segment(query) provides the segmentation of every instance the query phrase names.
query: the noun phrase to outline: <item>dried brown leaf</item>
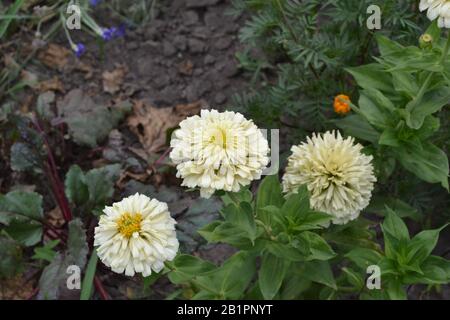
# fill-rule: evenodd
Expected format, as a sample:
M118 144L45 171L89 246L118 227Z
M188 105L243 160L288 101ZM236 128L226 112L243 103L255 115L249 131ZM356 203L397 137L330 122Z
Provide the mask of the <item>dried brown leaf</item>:
M110 72L108 71L103 72L102 76L103 82L103 90L106 92L113 94L120 90L122 83L123 85L124 78L128 70L127 66L122 65L118 65L117 68Z
M39 92L54 91L58 91L62 93L65 91L64 86L62 82L58 77L54 76L53 78L43 81L42 81L39 83L38 88Z
M133 108L134 114L128 117L127 122L130 128L138 137L148 155L160 151L165 147L167 138L167 131L170 129L176 128L181 121L185 118L199 113L201 107L205 105L205 101L199 101L188 104L178 105L174 107L162 108L156 108L142 101L136 101Z
M46 49L39 52L38 58L42 63L51 68L62 70L67 64L69 60L70 54L71 56L71 51L64 47L56 44L49 44Z

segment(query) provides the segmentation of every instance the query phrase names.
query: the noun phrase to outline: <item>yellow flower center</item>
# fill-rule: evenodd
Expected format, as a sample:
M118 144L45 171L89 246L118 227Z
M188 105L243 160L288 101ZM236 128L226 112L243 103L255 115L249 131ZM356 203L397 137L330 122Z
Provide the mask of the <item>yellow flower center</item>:
M130 238L135 232L139 232L141 229L142 216L140 213L136 213L132 215L129 213L124 213L117 221L117 228L120 233L127 238Z
M215 128L210 138L210 143L213 143L225 149L227 148L227 135L225 130L221 128Z

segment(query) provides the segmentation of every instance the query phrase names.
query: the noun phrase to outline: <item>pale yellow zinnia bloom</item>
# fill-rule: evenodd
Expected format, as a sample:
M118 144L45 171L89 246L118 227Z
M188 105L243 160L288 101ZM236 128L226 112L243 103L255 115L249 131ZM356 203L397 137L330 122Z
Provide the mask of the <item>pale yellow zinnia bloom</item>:
M153 272L159 272L164 266L164 261L174 259L179 247L179 243L176 236L175 226L176 222L170 215L167 204L140 194L136 194L104 208L104 215L100 216L99 224L95 229L94 245L97 249L98 256L103 263L117 273L124 273L128 276L132 276L136 273L140 273L144 276L148 276Z
M421 0L419 6L420 11L424 11L427 10L427 17L432 21L438 18L438 26L441 28L450 28L450 0Z
M338 131L321 134L314 134L301 144L291 148L292 154L288 159L288 164L283 179L283 191L287 193L296 192L301 185L306 185L310 194L310 206L315 210L333 215L333 224L344 224L358 217L360 213L369 203L376 178L373 173L372 156L361 154L362 146L354 143L354 139L350 137L344 139Z
M172 151L170 157L177 166L177 177L184 179L181 185L191 188L199 187L202 197L208 198L217 190L222 190L235 192L239 191L240 187L248 185L253 180L260 178L263 170L269 161L269 149L267 140L253 122L244 118L242 114L228 111L224 112L219 112L215 110L202 110L200 116L191 116L180 123L180 128L174 132L171 142Z

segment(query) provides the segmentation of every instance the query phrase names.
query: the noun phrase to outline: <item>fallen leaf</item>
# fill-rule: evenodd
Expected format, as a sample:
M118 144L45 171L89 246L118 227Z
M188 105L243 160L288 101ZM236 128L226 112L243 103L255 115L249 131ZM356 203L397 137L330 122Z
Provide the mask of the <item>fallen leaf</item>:
M53 78L43 81L42 81L38 84L38 88L39 92L53 91L57 91L63 93L65 92L64 87L62 82L58 77L54 76Z
M193 61L187 60L180 64L178 69L181 74L190 76L191 74L192 76L194 66L192 62Z
M166 145L168 129L169 130L177 127L179 123L187 117L198 114L202 106L206 104L203 100L184 105L178 105L174 107L162 108L156 108L140 100L135 102L133 108L134 114L128 117L127 122L132 132L136 134L148 155L162 150Z
M39 52L38 58L42 63L51 68L61 70L66 66L69 60L71 53L72 52L65 47L55 44L49 44L46 49Z
M122 84L125 76L128 70L127 66L122 65L118 65L112 72L107 71L103 72L102 76L103 82L103 89L105 92L113 94L120 90Z
M134 173L130 171L125 171L123 172L122 172L116 184L119 189L123 189L127 183L130 179L142 182L148 181L147 180L149 176L150 175L146 172L140 173Z
M85 73L85 74L84 78L87 80L92 78L93 76L94 70L92 66L81 61L82 60L77 60L76 64L75 65L75 69Z

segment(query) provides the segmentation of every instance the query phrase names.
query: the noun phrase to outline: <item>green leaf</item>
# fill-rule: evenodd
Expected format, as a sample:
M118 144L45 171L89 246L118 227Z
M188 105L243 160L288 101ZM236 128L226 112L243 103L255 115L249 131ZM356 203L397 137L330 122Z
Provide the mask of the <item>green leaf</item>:
M41 299L53 300L58 299L60 293L63 288L66 284L65 280L67 276L66 271L69 264L65 260L63 254L57 253L52 261L49 265L45 267L41 275L39 282L39 288L38 299L43 300Z
M383 233L385 251L386 257L399 261L402 260L404 248L409 240L409 233L407 227L404 223L402 219L397 216L396 213L387 207L386 206L387 214L381 226Z
M440 149L430 143L423 143L419 141L403 143L401 147L392 149L392 151L403 167L425 181L431 183L436 183L440 182L445 189L449 190L448 178L449 172L449 165L447 155Z
M329 262L325 261L311 261L306 263L305 262L304 276L311 281L325 285L337 291L337 286Z
M408 103L405 110L409 111L409 118L407 115L406 120L407 125L411 128L415 129L419 129L422 127L425 117L434 113L440 110L444 106L449 104L450 98L450 87L442 87L433 90L429 92L425 93L422 99L417 100L415 99Z
M400 147L402 143L399 139L397 135L397 131L395 129L391 128L386 128L382 133L379 139L378 143L381 145L387 145L393 147Z
M418 91L419 93L419 88L417 84L415 79L412 74L405 71L396 71L392 73L393 81L393 83L395 90L406 95L410 98L414 98Z
M450 261L441 257L437 256L430 256L422 263L421 267L423 271L423 274L414 273L410 273L403 277L404 284L448 284L450 280Z
M278 292L281 286L287 270L289 266L289 262L284 259L281 259L269 253L265 253L262 257L261 263L261 267L259 271L259 285L261 292L266 300L272 300Z
M346 135L358 138L359 139L370 142L377 145L379 138L380 134L371 126L367 120L360 115L356 114L352 114L340 119L332 121L336 126L344 131Z
M345 69L351 73L356 80L359 86L364 89L376 89L380 90L384 92L392 92L392 81L390 75L384 69L380 64L374 63L361 66L350 68Z
M89 200L89 191L86 182L85 176L81 168L77 165L72 165L66 175L65 184L65 191L68 198L72 203L79 206L85 203Z
M73 299L73 295L79 292L67 289L67 283L68 275L67 271L69 266L74 265L78 266L82 270L86 263L88 249L85 232L79 219L74 219L69 224L69 235L67 243L67 250L63 253L58 252L50 264L46 266L41 276L39 283L40 290L38 296L39 299L58 299L66 295Z
M403 287L403 286L399 280L390 280L392 281L388 281L387 291L388 295L391 300L406 300L407 298L406 291Z
M194 256L183 254L179 254L174 260L171 265L171 272L167 275L170 281L175 284L180 284L202 275L215 269L215 265L209 262Z
M318 212L314 211L310 211L302 220L297 221L297 223L292 229L296 231L305 231L318 229L322 229L329 224L332 219L332 216L326 213Z
M370 265L377 265L382 258L382 255L378 252L374 250L366 248L355 248L346 254L345 257L352 261L354 263L360 268L364 270Z
M235 204L231 204L222 209L222 213L226 221L232 224L243 231L252 242L253 243L256 237L257 231L255 222L253 214L253 210L249 202L241 202L237 208Z
M392 116L380 107L377 104L369 94L369 91L365 90L360 93L360 97L358 102L359 106L359 111L367 120L371 125L377 128L384 129L389 126L389 122L392 120Z
M419 264L423 262L431 253L435 247L437 243L439 236L440 231L446 227L447 225L440 228L432 230L426 230L422 231L413 237L409 243L407 249L408 253L407 254L407 261L410 262Z
M224 204L224 205L233 204L238 205L242 202L246 202L250 203L252 200L253 196L251 192L251 191L246 188L242 188L239 192L226 192L221 198Z
M58 106L59 115L67 124L69 129L69 133L77 144L84 145L90 147L94 147L108 136L109 132L116 126L123 116L129 109L126 105L114 108L108 108L102 105L96 103L80 89L74 89L68 93Z
M89 200L93 205L95 207L103 207L109 198L111 198L114 192L114 183L118 177L121 167L118 163L114 165L109 165L101 168L95 169L90 170L85 176L85 182L88 188L89 196Z
M381 56L387 56L395 53L399 53L403 51L404 47L398 43L392 40L391 40L385 36L380 34L376 34L376 38L378 46Z
M10 217L17 217L28 218L34 220L40 221L43 217L42 200L42 196L34 192L12 191L5 195L0 195L0 215L7 215Z
M438 39L440 39L441 32L441 28L438 27L438 21L436 18L430 25L425 32L427 34L431 35L434 41L438 41Z
M15 171L21 172L33 169L38 172L42 170L38 167L40 166L40 160L38 155L32 150L29 147L26 143L17 142L12 145L10 152L11 152L11 169Z
M305 231L295 238L298 239L303 239L309 246L310 255L308 256L308 260L328 260L336 256L336 254L328 243L319 235L315 233L309 231Z
M266 177L260 184L256 198L256 211L257 217L261 219L266 225L271 225L271 216L263 208L270 206L280 207L284 204L284 199L282 193L281 186L277 175L272 175Z
M22 244L26 246L32 246L36 244L41 241L43 233L43 229L41 224L35 221L27 219L20 218L16 218L9 222L9 225L5 229L8 235L9 235L14 239L18 241Z
M264 247L272 254L282 259L298 262L305 261L309 253L309 248L303 239L294 239L293 243L289 244L282 243L274 241L267 241Z
M87 259L87 255L89 251L87 243L86 232L80 219L77 218L69 222L69 235L67 245L68 249L67 253L70 258L70 263L76 265L82 269L84 268Z
M233 246L240 248L251 248L253 245L248 236L246 232L236 226L236 225L226 222L215 221L215 222L209 224L198 230L198 233L208 241L208 243L214 243L218 242L227 243Z
M8 278L12 277L23 269L22 250L19 244L14 240L0 234L0 278L4 277Z
M225 263L220 267L202 276L196 278L196 282L201 288L210 292L222 299L238 299L242 297L251 280L253 279L256 270L255 263L255 258L253 254L245 251L240 251L225 261Z
M34 255L31 257L36 260L42 260L50 262L52 262L55 257L56 253L53 249L55 247L59 244L60 240L52 240L47 242L44 246L34 248Z
M296 193L290 194L281 209L282 213L284 216L295 220L304 218L310 211L309 194L306 186L304 185L300 187Z
M353 269L345 267L344 266L341 270L343 271L346 276L348 282L354 287L355 287L355 290L360 290L364 288L365 282L363 278L360 273L355 272Z
M366 211L368 212L372 212L381 216L385 216L387 211L386 206L393 209L400 218L405 218L407 217L412 219L415 221L419 221L424 217L418 211L418 210L408 204L400 199L376 195L372 199L370 204Z
M393 210L386 206L386 216L381 226L384 234L388 233L398 240L403 241L409 241L410 238L408 229L406 225L403 221Z
M80 300L88 300L91 298L93 290L94 279L96 271L97 263L98 259L97 254L95 250L94 249L89 260L83 280L81 287Z

